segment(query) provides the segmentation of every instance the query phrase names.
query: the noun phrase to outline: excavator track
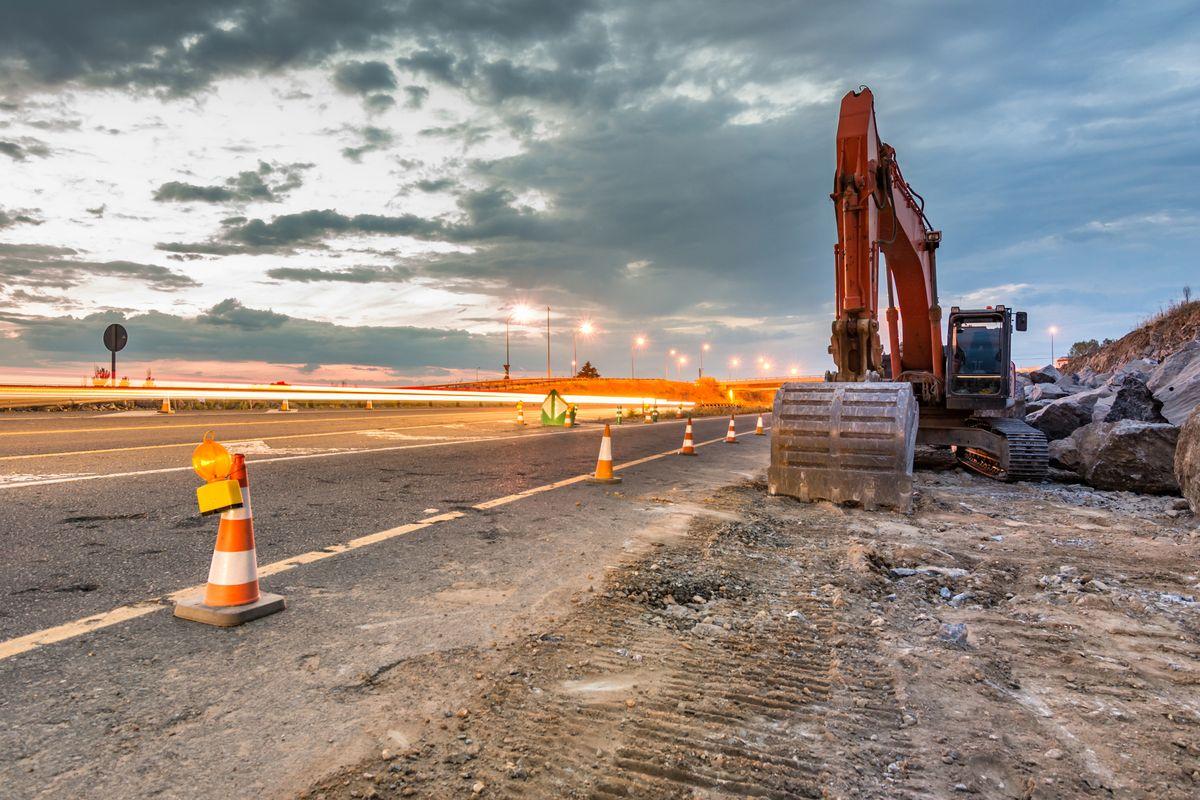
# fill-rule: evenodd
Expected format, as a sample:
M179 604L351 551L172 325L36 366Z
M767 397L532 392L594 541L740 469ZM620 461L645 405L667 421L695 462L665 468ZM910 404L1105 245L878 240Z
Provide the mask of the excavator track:
M957 458L964 467L991 478L1008 482L1025 481L1045 481L1048 469L1048 445L1045 434L1020 420L1005 418L986 418L977 421L978 425L1003 438L1007 444L1007 457L1000 457L993 453L981 449L961 447L957 448Z

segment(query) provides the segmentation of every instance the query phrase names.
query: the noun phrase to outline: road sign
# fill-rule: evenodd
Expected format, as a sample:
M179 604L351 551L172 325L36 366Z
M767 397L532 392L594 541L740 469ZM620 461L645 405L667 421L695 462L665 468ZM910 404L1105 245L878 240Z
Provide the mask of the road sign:
M543 402L541 409L541 424L546 425L561 426L565 425L566 419L570 406L555 390L551 390Z
M122 325L113 323L106 328L103 335L104 346L111 352L111 373L110 380L113 387L117 386L116 363L116 353L124 348L128 341L128 333Z
M103 340L106 348L112 352L117 352L123 349L126 345L128 341L128 334L126 329L120 324L113 323L106 328L103 335Z

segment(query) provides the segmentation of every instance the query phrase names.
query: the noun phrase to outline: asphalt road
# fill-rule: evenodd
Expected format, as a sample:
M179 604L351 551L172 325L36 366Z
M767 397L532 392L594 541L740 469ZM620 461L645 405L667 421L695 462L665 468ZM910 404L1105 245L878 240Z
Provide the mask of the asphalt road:
M337 693L403 659L459 645L479 646L566 585L585 580L637 536L661 522L659 505L756 474L766 461L766 437L742 436L743 448L714 443L699 458L655 457L680 446L683 421L614 426L614 457L627 481L614 489L570 481L594 469L601 428L594 420L570 430L515 425L511 409L432 409L400 411L330 411L282 415L212 412L159 416L21 415L0 424L0 710L10 729L0 736L0 783L19 788L14 796L176 796L246 796L223 778L194 789L208 767L259 747L257 730L289 742L288 758L269 748L249 762L261 772L254 794L276 795L360 754L362 743L379 734L364 721L380 710L368 704L347 716ZM288 611L230 632L173 619L164 607L168 594L204 582L218 522L196 514L190 450L208 429L247 457L260 567L294 558L284 571L263 579L264 588L288 595ZM124 608L150 609L93 630L78 620ZM261 686L244 697L235 656L244 651ZM728 420L696 420L696 441L720 439ZM314 696L305 708L281 708L288 692L307 681ZM182 751L149 738L186 729L198 742ZM4 652L5 645L66 627L61 640ZM343 549L345 542L388 531L363 549ZM755 417L741 416L737 427L751 432ZM325 729L343 732L325 743ZM462 613L466 622L443 625Z

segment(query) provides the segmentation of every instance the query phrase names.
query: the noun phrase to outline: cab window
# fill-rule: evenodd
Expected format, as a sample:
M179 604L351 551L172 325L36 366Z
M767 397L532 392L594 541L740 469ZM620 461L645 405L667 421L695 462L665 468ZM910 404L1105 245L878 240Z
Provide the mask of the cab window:
M996 320L976 320L964 319L956 322L952 332L952 349L953 359L950 391L956 394L983 395L995 395L1003 392L1003 378L1006 368L1004 362L1002 321Z

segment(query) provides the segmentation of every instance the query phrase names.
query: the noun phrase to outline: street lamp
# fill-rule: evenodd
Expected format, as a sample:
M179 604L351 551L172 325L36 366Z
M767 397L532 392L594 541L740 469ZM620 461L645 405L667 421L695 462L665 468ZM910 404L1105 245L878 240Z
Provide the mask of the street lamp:
M1054 338L1058 331L1057 326L1050 326L1048 330L1050 337L1050 353L1051 355L1050 364L1053 368L1055 364L1055 351Z
M704 352L710 350L710 344L706 343L702 343L700 351L698 370L698 377L703 379L703 358Z
M688 360L686 356L680 355L677 361L677 379L681 379L682 367L687 364Z
M669 381L669 368L671 361L675 359L677 353L676 349L672 348L667 351L667 353L664 359L664 379Z
M589 320L584 320L573 333L573 351L572 368L573 376L578 374L577 345L577 334L581 334L586 337L592 334L594 330L593 323Z
M733 380L735 377L735 372L736 368L740 365L740 359L737 357L733 357L729 359L730 375L730 380Z
M631 346L631 378L636 378L636 349L646 346L647 339L643 336L640 335L635 338Z
M505 363L503 364L504 374L504 380L510 380L510 327L511 323L514 319L519 323L527 319L530 311L528 307L522 304L519 304L514 306L506 319L506 350Z
M550 306L546 306L546 344L547 366L547 378L552 378L551 365L551 358L550 354L551 350L551 318L550 316L551 310Z

